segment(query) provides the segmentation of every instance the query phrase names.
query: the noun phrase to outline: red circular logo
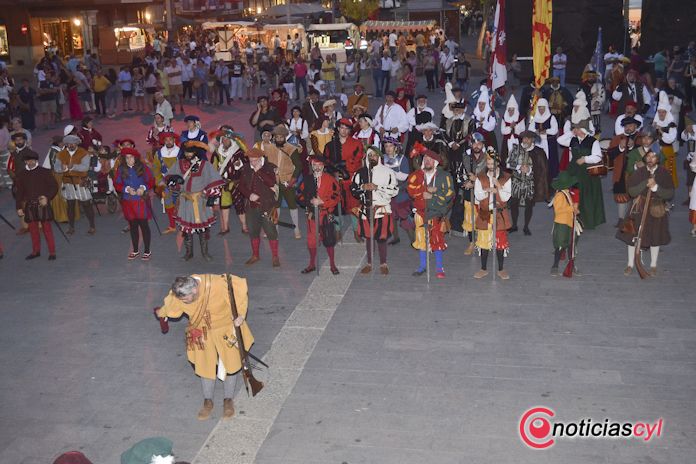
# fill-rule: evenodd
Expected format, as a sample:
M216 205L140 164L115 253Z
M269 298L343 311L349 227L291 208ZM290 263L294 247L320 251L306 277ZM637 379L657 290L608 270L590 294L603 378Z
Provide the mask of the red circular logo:
M531 448L536 449L544 449L548 448L554 444L554 440L551 436L551 423L549 419L555 416L554 411L546 407L539 406L530 409L525 412L520 419L519 426L519 431L520 437L525 444Z

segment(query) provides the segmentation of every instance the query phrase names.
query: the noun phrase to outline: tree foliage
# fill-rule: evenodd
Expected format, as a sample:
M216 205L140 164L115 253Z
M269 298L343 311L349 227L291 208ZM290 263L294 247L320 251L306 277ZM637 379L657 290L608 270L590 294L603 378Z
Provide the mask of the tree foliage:
M340 0L340 8L342 15L353 21L360 22L367 20L372 13L379 8L379 0Z

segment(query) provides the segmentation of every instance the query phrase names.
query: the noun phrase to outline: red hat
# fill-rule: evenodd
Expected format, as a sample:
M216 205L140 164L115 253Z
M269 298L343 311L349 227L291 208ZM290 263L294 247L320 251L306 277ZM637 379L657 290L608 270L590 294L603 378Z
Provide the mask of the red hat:
M165 141L165 139L169 137L173 138L176 145L178 145L180 141L180 139L179 135L172 131L164 131L159 133L158 139L160 144L164 145Z
M329 160L323 156L319 155L313 155L308 158L310 162L315 162L320 163L325 165L327 164Z
M129 143L133 146L137 145L136 144L132 139L124 138L126 139L121 139L114 141L114 145L118 147L122 146L125 143Z
M125 147L120 150L120 153L122 156L131 155L138 159L140 159L141 155L136 149L127 147Z
M250 149L244 154L250 159L254 158L259 158L265 156L264 152L258 148L254 147Z
M425 150L427 151L423 152L423 156L426 157L426 156L436 161L441 164L442 162L442 158L439 153L435 152L431 150Z
M637 103L635 101L631 100L630 100L625 103L625 107L630 107L637 108Z
M54 462L53 464L92 464L92 462L82 453L78 451L70 451L60 455Z
M353 123L350 119L346 118L341 118L336 124L337 127L343 125L347 127L352 129L353 127Z

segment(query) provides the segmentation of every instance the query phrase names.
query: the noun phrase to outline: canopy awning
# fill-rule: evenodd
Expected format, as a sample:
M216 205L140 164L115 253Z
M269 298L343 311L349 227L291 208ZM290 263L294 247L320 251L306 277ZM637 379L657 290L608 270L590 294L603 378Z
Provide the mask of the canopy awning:
M426 30L435 28L437 23L433 20L409 21L390 21L368 20L363 23L360 27L361 31L390 31L394 30L404 32L412 32L422 30Z
M331 23L327 24L313 24L309 26L308 31L328 31L345 30L349 30L354 27L357 27L352 23Z
M207 29L226 28L233 28L248 27L253 26L251 27L256 27L256 23L247 21L231 21L229 22L204 22L201 27L205 30Z
M287 5L275 5L266 9L256 16L265 17L275 17L298 16L308 16L314 14L321 13L328 10L324 9L320 4L304 3L291 3L289 10Z

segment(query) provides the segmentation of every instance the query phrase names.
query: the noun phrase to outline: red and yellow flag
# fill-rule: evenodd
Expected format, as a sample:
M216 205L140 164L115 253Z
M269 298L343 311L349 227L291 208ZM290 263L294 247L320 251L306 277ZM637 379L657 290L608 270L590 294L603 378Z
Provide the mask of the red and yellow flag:
M539 90L549 76L551 61L551 43L552 21L552 0L533 0L532 31L533 69L534 69L535 83L536 88ZM533 99L532 108L535 108L537 97Z

